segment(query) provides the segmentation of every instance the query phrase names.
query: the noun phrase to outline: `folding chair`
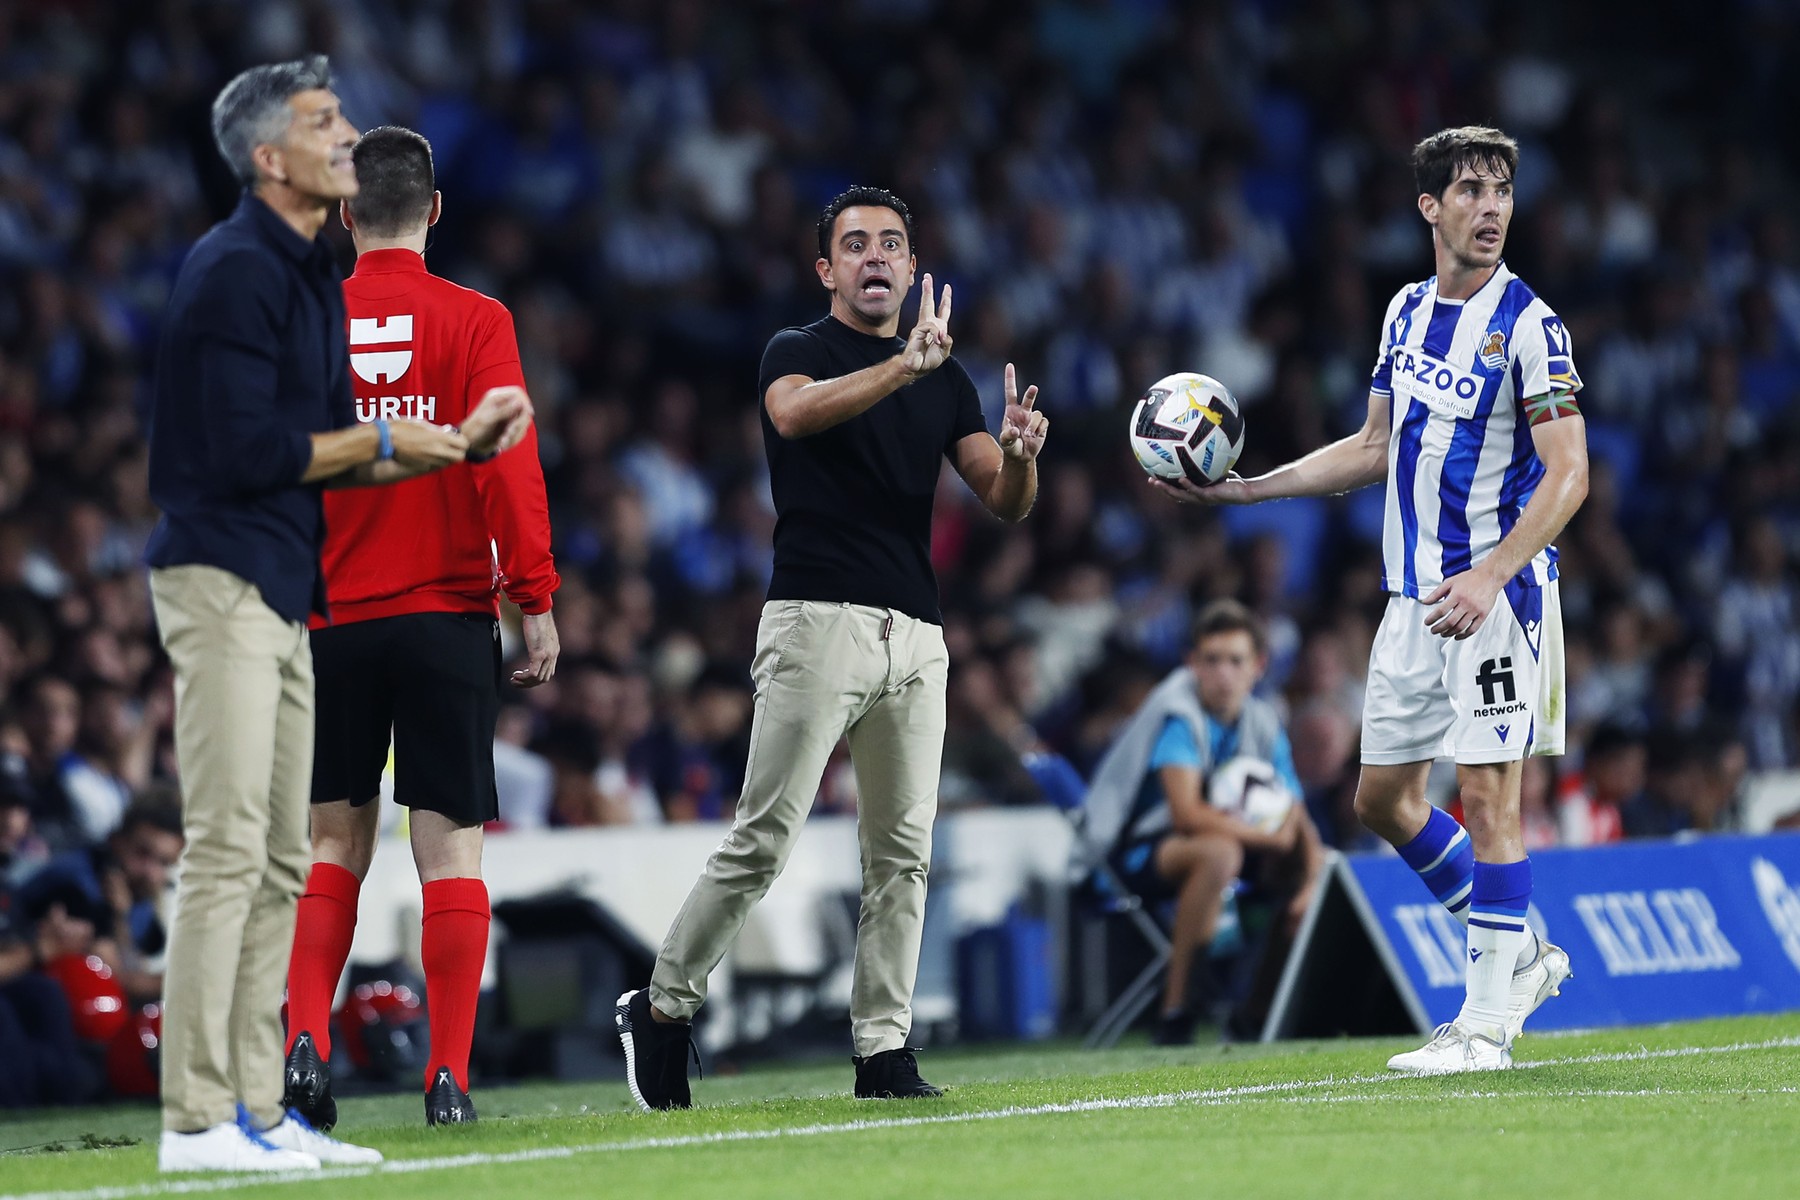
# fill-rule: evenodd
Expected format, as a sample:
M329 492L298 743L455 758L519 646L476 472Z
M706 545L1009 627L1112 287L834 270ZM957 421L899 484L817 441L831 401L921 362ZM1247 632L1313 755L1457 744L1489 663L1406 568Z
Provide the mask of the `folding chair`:
M1103 856L1086 863L1086 783L1063 756L1048 752L1035 752L1025 755L1021 761L1045 797L1073 825L1082 865L1073 869L1071 882L1090 899L1092 908L1102 916L1122 916L1140 933L1152 952L1151 960L1120 995L1111 1001L1084 1038L1084 1048L1110 1048L1151 1004L1155 1003L1173 949L1168 934L1136 894L1130 891Z

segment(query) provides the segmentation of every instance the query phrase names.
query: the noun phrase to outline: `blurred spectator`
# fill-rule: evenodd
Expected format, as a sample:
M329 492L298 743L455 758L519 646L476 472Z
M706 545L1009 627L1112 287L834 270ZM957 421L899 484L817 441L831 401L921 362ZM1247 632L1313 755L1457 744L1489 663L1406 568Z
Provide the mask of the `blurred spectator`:
M1644 737L1629 726L1611 722L1598 727L1588 741L1580 770L1565 775L1557 790L1556 813L1561 843L1572 846L1587 846L1617 841L1626 835L1624 812L1641 806L1645 787L1648 749Z
M1374 848L1373 835L1363 829L1354 812L1354 798L1359 769L1357 758L1358 728L1344 711L1325 698L1311 698L1295 708L1288 722L1296 774L1302 787L1305 804L1322 839L1328 844L1347 849Z
M1800 692L1800 630L1795 585L1788 576L1787 553L1774 520L1764 517L1749 522L1738 541L1738 567L1718 595L1715 636L1724 668L1743 697L1742 728L1753 766L1771 768L1795 763L1790 715Z
M1522 762L1521 799L1521 830L1525 848L1528 852L1558 845L1561 841L1558 812L1552 806L1553 771L1545 757L1528 756Z
M111 798L105 796L91 813L81 811L65 786L65 770L70 764L81 727L80 695L71 684L55 676L43 675L25 685L24 733L29 741L28 767L33 791L33 821L38 830L57 851L79 845L86 839L104 836L117 816L107 808Z
M939 804L948 807L978 803L1024 804L1040 802L1040 793L1021 763L1021 755L1037 746L1037 738L1013 700L1001 670L992 659L974 655L954 660L948 696L948 714Z
M46 1104L79 1103L91 1098L99 1085L98 1072L76 1038L69 1001L57 984L36 966L63 951L57 937L47 930L40 940L39 931L17 913L10 890L0 880L0 1059L7 1067L0 1075L0 1108L32 1107Z
M734 811L748 751L752 699L748 675L734 668L716 666L703 670L671 713L646 735L643 752L648 776L669 821L729 819Z
M538 829L548 824L553 790L553 770L548 760L531 749L533 714L524 703L513 703L502 706L497 723L494 751L497 798L500 822L506 829Z
M1701 746L1692 738L1678 738L1657 742L1649 751L1644 791L1622 806L1621 816L1626 837L1667 837L1690 831L1705 831L1712 827L1713 812L1709 800L1706 754Z
M133 803L116 830L102 845L68 851L51 859L17 889L17 902L26 916L53 930L61 954L97 954L110 968L128 999L135 1004L160 1000L162 993L162 957L168 941L164 921L173 873L184 846L179 801L171 792Z

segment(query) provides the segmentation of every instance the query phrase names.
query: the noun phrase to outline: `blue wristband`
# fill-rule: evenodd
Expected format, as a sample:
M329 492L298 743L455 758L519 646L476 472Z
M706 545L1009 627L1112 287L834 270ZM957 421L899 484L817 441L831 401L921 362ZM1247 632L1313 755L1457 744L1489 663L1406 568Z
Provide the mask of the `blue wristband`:
M379 441L377 461L391 461L394 456L394 448L390 424L386 419L378 419L372 422L377 432Z

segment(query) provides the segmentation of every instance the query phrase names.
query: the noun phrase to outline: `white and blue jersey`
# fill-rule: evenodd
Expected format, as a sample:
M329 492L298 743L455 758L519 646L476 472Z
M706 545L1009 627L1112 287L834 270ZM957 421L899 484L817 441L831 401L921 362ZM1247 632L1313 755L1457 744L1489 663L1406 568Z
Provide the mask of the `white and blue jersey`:
M1443 581L1480 563L1514 527L1545 471L1531 437L1525 402L1539 396L1572 394L1583 386L1573 365L1569 334L1556 314L1502 262L1490 280L1466 301L1439 297L1436 277L1401 290L1387 308L1381 349L1370 385L1373 394L1389 397L1390 443L1383 545L1384 589L1420 600ZM1557 577L1557 552L1553 545L1539 552L1515 579L1519 584L1542 586Z

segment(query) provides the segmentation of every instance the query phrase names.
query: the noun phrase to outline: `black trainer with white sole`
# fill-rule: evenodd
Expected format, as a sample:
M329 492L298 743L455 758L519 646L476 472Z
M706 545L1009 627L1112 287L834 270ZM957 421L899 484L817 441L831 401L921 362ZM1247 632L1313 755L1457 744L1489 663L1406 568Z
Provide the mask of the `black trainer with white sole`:
M467 1092L459 1086L453 1074L447 1066L441 1066L436 1071L433 1082L425 1096L426 1122L428 1126L465 1123L475 1123L478 1119L475 1107Z
M692 1037L692 1022L657 1022L652 1015L647 988L621 994L615 1009L615 1024L625 1053L628 1086L635 1102L646 1111L693 1107L686 1066L691 1053L699 1061Z
M329 1066L319 1055L313 1035L308 1031L302 1031L297 1036L285 1060L282 1108L296 1110L314 1130L322 1133L331 1130L337 1122L337 1107L332 1096Z
M914 1048L899 1048L864 1057L852 1057L856 1070L855 1096L860 1099L898 1099L940 1097L944 1094L942 1089L923 1080L919 1072Z

